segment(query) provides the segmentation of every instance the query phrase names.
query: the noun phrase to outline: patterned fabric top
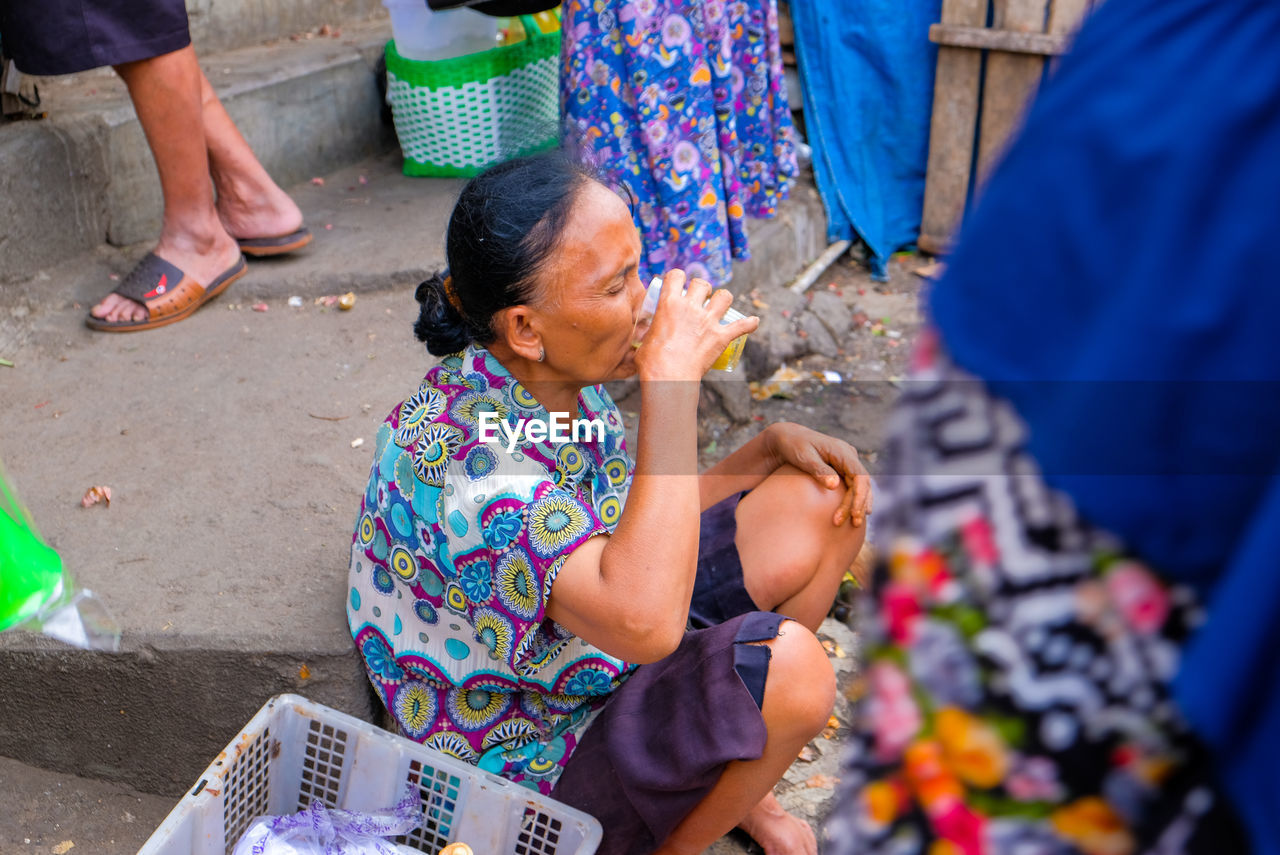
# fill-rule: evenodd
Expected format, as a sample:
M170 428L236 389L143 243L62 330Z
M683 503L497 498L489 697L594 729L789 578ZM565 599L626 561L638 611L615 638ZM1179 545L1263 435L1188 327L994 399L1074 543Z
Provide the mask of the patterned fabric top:
M520 420L548 422L551 415L485 349L472 347L432 368L415 394L396 407L378 430L375 458L353 539L347 620L374 685L405 736L547 793L594 712L627 675L630 666L585 643L547 617L546 606L554 580L568 555L591 536L612 531L620 518L633 473L619 413L603 387L586 387L579 396L581 418L601 421L604 434L574 442L531 442L525 437L508 452L506 430L498 427L499 445L482 441L482 414L493 413L513 429Z
M1047 486L1027 449L1028 429L1011 405L950 362L931 331L924 331L910 382L890 416L881 505L877 507L877 533L886 556L862 605L865 675L835 808L827 827L831 855L1191 855L1247 851L1227 839L1222 804L1169 691L1186 637L1204 616L1192 590L1166 584L1113 537L1082 518L1068 497Z

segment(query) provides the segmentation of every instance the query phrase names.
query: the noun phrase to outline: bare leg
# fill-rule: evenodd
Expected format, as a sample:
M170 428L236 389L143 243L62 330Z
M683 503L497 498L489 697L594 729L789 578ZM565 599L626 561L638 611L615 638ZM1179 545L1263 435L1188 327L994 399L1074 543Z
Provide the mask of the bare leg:
M865 527L833 526L832 517L844 493L840 490L826 490L809 475L789 466L782 466L740 501L736 514L737 529L736 542L743 566L745 587L758 607L788 616L815 632L833 604L842 578L857 557L865 539Z
M806 743L824 727L834 703L834 673L816 636L793 621L783 622L778 638L766 643L772 650L762 709L768 735L762 756L756 760L731 762L707 797L682 821L657 851L661 855L691 855L702 851L739 823L764 847L767 855L816 855L816 840L808 825L782 811L771 791Z
M201 75L193 49L189 46L172 53L115 67L127 86L156 163L164 199L162 229L155 253L202 283L208 283L234 264L241 253L220 222L215 207L202 121L200 93ZM134 302L111 293L92 309L92 315L114 321L146 318L145 308Z
M297 205L272 179L258 160L220 101L204 74L199 74L203 124L210 171L217 193L217 213L226 231L235 238L274 237L288 234L301 227L303 216Z

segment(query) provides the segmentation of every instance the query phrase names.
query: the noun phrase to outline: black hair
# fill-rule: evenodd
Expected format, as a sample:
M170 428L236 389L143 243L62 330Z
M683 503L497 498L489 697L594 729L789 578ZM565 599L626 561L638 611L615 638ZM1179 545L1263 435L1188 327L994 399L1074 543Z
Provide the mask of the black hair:
M535 280L559 242L575 199L588 182L597 178L590 169L560 150L511 160L487 169L464 185L453 210L447 229L446 254L452 294L458 306L451 303L445 285L445 275L438 273L418 286L415 296L421 307L413 330L431 354L441 356L461 351L468 343L489 344L494 340L493 317L500 310L533 300Z

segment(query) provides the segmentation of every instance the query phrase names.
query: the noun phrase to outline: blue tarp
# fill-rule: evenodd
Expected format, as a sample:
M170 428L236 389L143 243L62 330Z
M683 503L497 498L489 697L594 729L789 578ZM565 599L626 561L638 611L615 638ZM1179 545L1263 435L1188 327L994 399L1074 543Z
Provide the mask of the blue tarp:
M861 238L868 247L874 276L883 279L888 256L901 248L914 244L918 236L923 200L937 47L928 41L928 28L940 19L941 0L792 0L790 6L803 91L804 117L817 183L827 214L830 241Z

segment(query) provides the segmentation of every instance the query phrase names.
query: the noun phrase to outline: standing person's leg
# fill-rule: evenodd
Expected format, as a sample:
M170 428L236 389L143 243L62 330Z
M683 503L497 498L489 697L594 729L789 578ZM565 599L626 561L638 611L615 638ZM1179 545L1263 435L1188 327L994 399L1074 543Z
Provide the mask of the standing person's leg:
M217 192L216 210L224 228L235 239L291 238L271 245L272 252L255 252L252 246L244 248L249 254L274 254L299 248L311 240L311 234L302 228L303 215L297 205L270 177L236 126L202 71L199 76L204 133L210 172Z
M241 256L239 247L220 222L215 208L202 114L201 86L202 76L191 46L167 54L114 67L128 87L139 119L156 162L164 200L162 230L154 253L200 283L211 283L231 268ZM117 294L110 294L91 310L92 316L110 321L145 320L148 311L140 304Z

